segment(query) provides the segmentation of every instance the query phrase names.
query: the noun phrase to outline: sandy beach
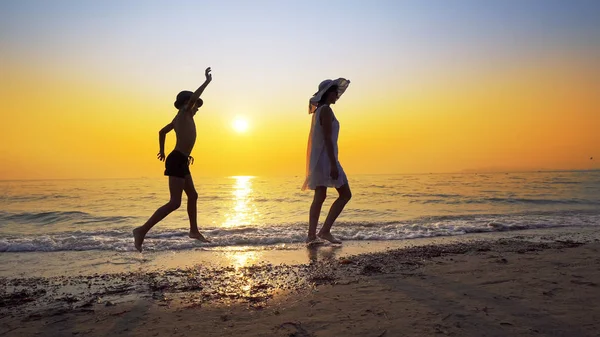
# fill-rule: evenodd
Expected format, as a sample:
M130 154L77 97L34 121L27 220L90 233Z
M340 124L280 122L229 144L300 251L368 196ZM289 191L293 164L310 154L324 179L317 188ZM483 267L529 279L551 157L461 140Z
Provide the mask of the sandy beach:
M473 238L464 241L418 245L372 253L341 257L320 255L309 263L297 265L258 264L245 267L214 267L178 268L159 271L52 277L2 278L0 334L7 336L107 336L221 336L225 335L274 336L597 336L600 329L600 243L598 230L593 228L572 229L551 231L529 231L507 237Z

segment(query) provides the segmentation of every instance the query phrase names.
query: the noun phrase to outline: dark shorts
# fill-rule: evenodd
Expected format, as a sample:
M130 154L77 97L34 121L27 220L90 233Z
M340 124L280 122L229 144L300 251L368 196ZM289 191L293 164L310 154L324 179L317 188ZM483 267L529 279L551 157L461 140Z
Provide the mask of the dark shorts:
M168 176L172 176L182 178L186 176L191 174L189 167L188 156L178 151L173 150L167 157L165 163L165 170L164 175Z

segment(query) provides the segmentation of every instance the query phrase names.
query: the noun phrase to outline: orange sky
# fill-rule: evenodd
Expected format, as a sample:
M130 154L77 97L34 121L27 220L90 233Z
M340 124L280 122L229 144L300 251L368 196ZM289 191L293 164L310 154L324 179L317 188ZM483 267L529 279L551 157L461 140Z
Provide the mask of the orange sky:
M581 69L561 69L543 65L494 73L421 83L417 86L398 90L383 83L379 91L355 82L334 108L341 122L340 158L349 173L407 173L459 171L465 169L588 169L593 167L589 157L600 152L600 113L600 77ZM129 92L75 77L59 78L50 72L16 73L9 69L10 85L3 85L2 92L5 114L0 152L4 161L0 173L4 179L53 178L152 177L162 175L162 163L154 159L158 148L157 132L175 114L169 95L159 98L134 91ZM209 87L205 93L206 104L197 115L198 140L193 154L196 159L191 171L196 175L242 175L303 174L305 149L310 117L306 114L303 96L293 108L276 99L259 111L229 111L221 107L215 90ZM235 115L244 115L251 128L244 134L235 133L230 125ZM167 137L167 150L174 146L174 133ZM218 87L219 72L216 68L213 86Z
M569 49L558 43L551 54L545 49L491 60L484 58L453 60L443 55L429 55L427 62L413 55L410 60L392 59L385 53L332 62L328 68L302 67L287 59L251 61L247 68L242 54L208 57L171 69L163 64L160 71L144 64L148 72L127 72L125 64L112 64L110 68L90 67L86 57L81 56L81 63L69 62L55 56L44 57L29 50L13 50L2 58L3 65L0 75L0 101L3 119L0 128L1 179L161 177L164 165L155 158L158 151L158 131L174 117L173 99L180 89L193 89L203 82L203 67L213 66L214 79L203 95L205 103L196 116L198 135L192 174L201 176L228 175L303 175L307 137L311 119L306 110L308 99L323 78L348 77L353 83L333 109L341 122L340 159L348 174L453 172L469 169L519 170L600 168L600 67L596 61L600 48L593 45ZM236 115L245 118L250 126L246 133L237 133L230 126ZM167 138L167 152L175 145L172 132Z

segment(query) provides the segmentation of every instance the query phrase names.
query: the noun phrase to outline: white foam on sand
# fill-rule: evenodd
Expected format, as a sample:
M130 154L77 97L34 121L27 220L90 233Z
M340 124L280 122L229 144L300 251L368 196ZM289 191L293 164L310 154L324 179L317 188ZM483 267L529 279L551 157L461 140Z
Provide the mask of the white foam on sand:
M389 241L463 235L471 233L483 233L533 229L578 226L600 226L600 214L595 212L589 213L560 212L556 213L494 215L448 216L425 217L407 221L370 222L338 222L334 229L336 237L344 241ZM200 246L198 242L189 239L185 229L179 230L154 228L148 235L144 245L145 251L187 251L205 247L262 246L269 246L268 250L288 249L286 245L303 243L306 237L306 223L292 223L273 226L243 226L231 228L201 228L203 234L211 239L212 243ZM132 244L131 228L77 231L29 235L0 235L0 252L49 252L72 251L101 251L126 252L135 250Z
M309 249L303 243L280 244L273 246L227 246L207 247L197 246L192 250L164 251L146 251L142 253L130 251L70 251L0 254L0 277L46 277L70 275L87 275L112 273L157 271L174 268L201 268L205 266L223 266L242 267L266 263L275 265L282 264L305 264L315 260L336 259L351 255L376 252L412 246L461 242L472 240L488 240L517 237L530 240L540 240L559 239L581 241L600 240L600 227L567 227L484 233L472 233L459 236L444 236L399 240L383 241L379 240L347 241L340 245L326 244Z

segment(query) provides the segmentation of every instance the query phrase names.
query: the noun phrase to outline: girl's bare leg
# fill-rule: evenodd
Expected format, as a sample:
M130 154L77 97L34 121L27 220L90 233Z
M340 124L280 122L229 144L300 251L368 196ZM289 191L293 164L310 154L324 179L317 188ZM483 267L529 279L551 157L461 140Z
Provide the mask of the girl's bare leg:
M346 184L337 189L339 195L332 205L330 209L327 217L323 226L317 235L318 237L333 243L341 243L341 241L335 238L330 232L332 225L343 210L346 204L348 203L352 196L349 184Z
M313 201L310 208L309 219L309 225L308 236L306 241L309 242L313 241L317 238L316 231L321 210L326 197L327 188L322 186L318 186L315 190Z

